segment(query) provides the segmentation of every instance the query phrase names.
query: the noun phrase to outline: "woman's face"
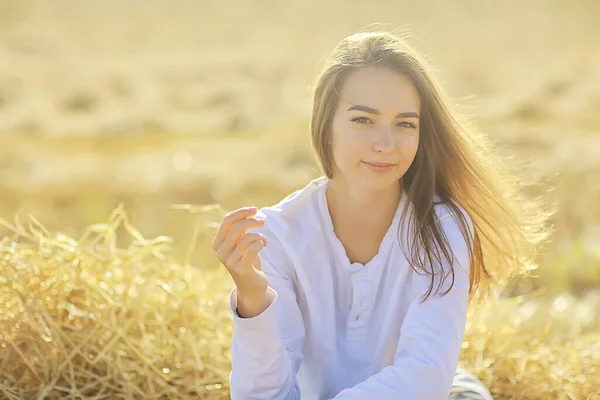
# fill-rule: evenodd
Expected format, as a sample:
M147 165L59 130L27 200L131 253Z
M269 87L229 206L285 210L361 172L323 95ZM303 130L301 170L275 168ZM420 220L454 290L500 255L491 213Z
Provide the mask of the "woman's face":
M351 72L347 75L332 123L333 179L341 176L347 183L360 185L370 189L378 190L385 189L397 183L409 168L415 157L419 142L419 129L420 99L416 88L406 76L385 67L365 67ZM389 166L374 166L370 163Z

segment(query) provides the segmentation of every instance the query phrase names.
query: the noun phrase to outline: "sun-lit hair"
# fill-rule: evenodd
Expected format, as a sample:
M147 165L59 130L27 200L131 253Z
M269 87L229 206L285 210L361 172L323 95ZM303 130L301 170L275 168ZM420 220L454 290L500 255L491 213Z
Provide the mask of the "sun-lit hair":
M389 68L408 77L417 88L421 101L419 146L414 161L401 180L402 186L414 208L414 214L410 220L411 231L416 232L409 256L411 267L433 276L424 301L431 295L435 281L433 275L442 270L442 259L451 260L452 252L434 211L434 195L459 217L459 226L468 245L471 264L470 287L470 301L479 293L482 299L490 296L492 282L504 287L513 277L529 276L534 264L537 251L548 236L550 230L546 223L551 213L538 199L526 198L521 194L522 182L510 172L487 137L476 131L473 124L452 108L452 103L434 77L432 71L423 57L414 50L403 36L383 31L355 33L342 39L330 54L315 82L312 115L310 125L313 148L323 171L329 178L333 177L334 164L331 145L332 123L345 79L349 72L363 67L374 66ZM474 227L474 236L467 234L468 224L460 208L468 214ZM454 270L451 274L454 283Z

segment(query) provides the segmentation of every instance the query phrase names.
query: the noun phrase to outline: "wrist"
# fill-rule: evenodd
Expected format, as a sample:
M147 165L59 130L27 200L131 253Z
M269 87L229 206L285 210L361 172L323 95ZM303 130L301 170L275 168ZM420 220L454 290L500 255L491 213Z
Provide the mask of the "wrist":
M236 284L237 290L237 295L238 301L249 304L260 302L266 298L268 285L264 286L253 285L247 284Z
M237 311L239 316L243 318L250 318L258 315L264 311L268 306L267 292L265 291L262 293L258 292L246 292L238 290L237 301Z

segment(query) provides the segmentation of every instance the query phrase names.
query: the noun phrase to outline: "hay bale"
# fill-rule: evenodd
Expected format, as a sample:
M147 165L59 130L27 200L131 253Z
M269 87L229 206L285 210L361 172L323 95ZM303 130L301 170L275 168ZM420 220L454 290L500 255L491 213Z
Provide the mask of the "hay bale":
M494 399L512 400L563 399L600 399L600 293L593 293L579 300L568 294L553 296L543 296L544 289L523 296L499 299L495 302L481 304L470 310L461 355L462 366L479 377L489 387Z
M13 232L0 241L0 398L8 399L118 398L137 399L168 399L228 398L227 378L230 370L230 341L232 325L227 309L227 292L214 290L224 286L225 277L217 272L207 273L177 263L170 254L171 239L163 236L147 241L128 222L122 208L115 210L107 224L91 226L78 241L59 233L50 233L33 218L27 227L1 222ZM127 248L117 248L116 233L119 227L124 227L133 240Z
M121 206L110 217L108 223L90 226L78 241L59 232L50 232L32 217L26 227L0 220L12 233L0 240L0 399L124 398L129 399L229 399L228 377L231 365L230 348L233 325L228 309L228 296L232 283L223 268L200 270L177 262L171 254L172 238L145 239L128 221ZM490 389L495 399L600 399L600 295L582 301L568 295L544 299L534 292L527 297L503 298L494 303L478 304L470 310L460 364L478 376ZM128 245L119 245L121 232L131 240Z

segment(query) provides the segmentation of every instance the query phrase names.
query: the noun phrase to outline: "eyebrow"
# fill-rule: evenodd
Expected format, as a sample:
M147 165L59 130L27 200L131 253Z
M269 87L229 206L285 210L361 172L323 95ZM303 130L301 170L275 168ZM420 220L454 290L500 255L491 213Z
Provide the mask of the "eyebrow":
M358 110L377 115L381 115L380 114L379 110L363 105L354 105L347 109L349 110L346 111ZM396 118L415 118L419 119L420 118L418 113L414 112L402 112L398 114L397 113Z

